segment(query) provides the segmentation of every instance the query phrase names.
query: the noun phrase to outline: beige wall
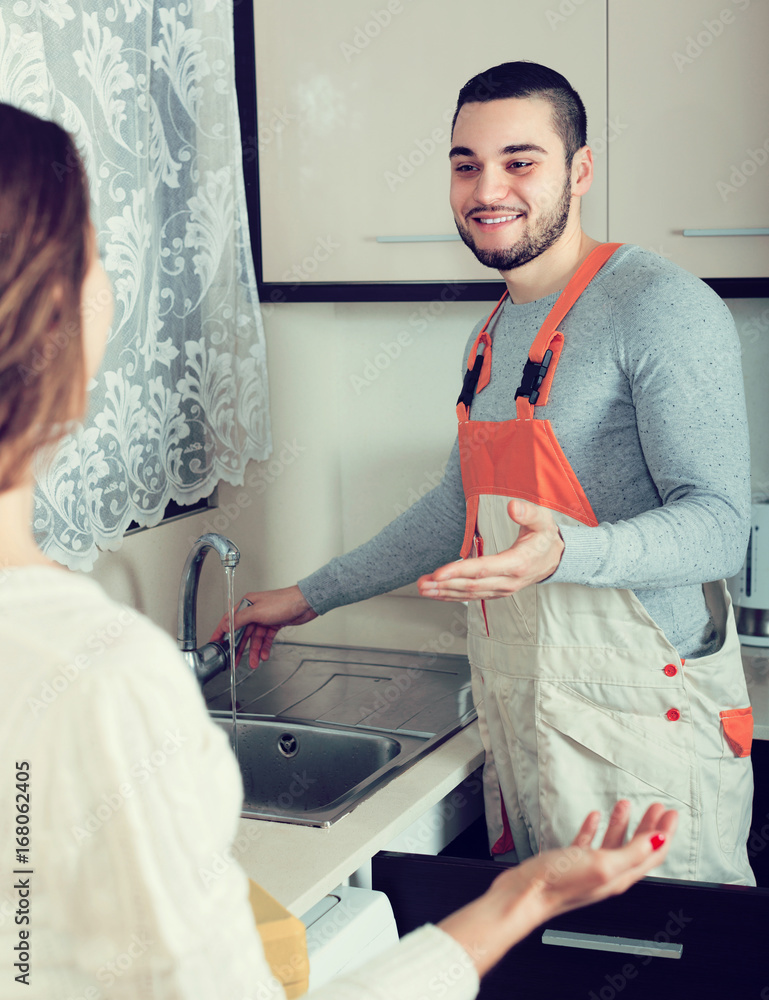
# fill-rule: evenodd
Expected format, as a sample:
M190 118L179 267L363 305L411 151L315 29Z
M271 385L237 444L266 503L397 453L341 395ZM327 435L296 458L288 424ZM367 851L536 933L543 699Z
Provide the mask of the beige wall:
M265 316L269 366L274 453L269 461L248 466L245 487L220 487L220 511L199 514L128 537L121 551L101 554L93 573L111 594L137 607L170 632L174 632L179 576L190 543L205 530L218 530L232 538L243 554L236 575L236 591L287 586L336 555L367 539L437 480L455 435L454 403L459 389L462 350L472 328L489 303L444 303L422 316L428 305L419 303L299 304L272 307ZM413 649L436 642L449 652L463 652L461 609L401 593L332 612L293 634L296 640ZM769 369L769 300L730 300L742 342L751 429L755 494L769 499L769 394L764 387ZM223 575L210 554L200 583L200 638L205 638L223 611Z
M456 432L454 405L461 382L460 365L465 342L487 303L430 303L302 304L271 307L265 314L274 452L270 461L250 464L243 487L220 486L220 510L196 515L130 536L118 553L102 553L93 572L111 594L138 607L168 631L174 631L179 577L189 543L205 530L217 530L229 536L241 549L242 559L236 574L237 591L286 586L371 536L438 480ZM412 596L388 596L334 612L294 633L297 640L414 649L433 641L449 652L464 652L460 609ZM223 611L223 587L214 556L208 555L200 589L200 636L205 635Z

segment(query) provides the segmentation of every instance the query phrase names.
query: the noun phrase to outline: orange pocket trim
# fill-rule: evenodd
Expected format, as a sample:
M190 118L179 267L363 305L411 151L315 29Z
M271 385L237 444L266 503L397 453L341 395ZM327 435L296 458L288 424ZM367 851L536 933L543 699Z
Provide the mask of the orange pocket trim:
M719 716L723 724L725 737L736 757L750 757L754 724L752 707L747 708L737 709L719 712Z

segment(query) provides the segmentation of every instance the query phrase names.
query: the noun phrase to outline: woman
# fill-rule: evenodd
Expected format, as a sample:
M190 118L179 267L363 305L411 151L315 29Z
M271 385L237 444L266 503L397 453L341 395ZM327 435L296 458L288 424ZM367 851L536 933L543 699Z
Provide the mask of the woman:
M199 876L227 851L235 833L243 791L225 735L208 717L200 692L170 638L137 613L110 600L93 582L47 561L32 536L33 465L85 410L85 387L98 368L112 315L111 296L89 220L85 174L71 139L61 128L0 104L0 646L0 744L3 749L1 843L8 846L0 915L0 997L21 995L52 1000L131 998L259 1000L283 994L270 975L249 906L245 873L233 862L216 881ZM390 953L312 995L315 1000L391 996L403 1000L428 994L430 981L448 967L465 970L444 995L455 1000L476 996L479 977L536 925L559 913L624 890L663 859L677 818L658 804L649 810L632 840L624 846L629 804L618 803L602 850L590 850L599 814L589 815L571 848L537 857L500 875L485 895L440 923L410 934Z

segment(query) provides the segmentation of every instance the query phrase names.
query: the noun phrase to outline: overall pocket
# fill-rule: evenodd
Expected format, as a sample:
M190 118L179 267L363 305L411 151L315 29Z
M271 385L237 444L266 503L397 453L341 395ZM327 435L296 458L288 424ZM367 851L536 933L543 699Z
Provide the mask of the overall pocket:
M691 722L682 716L676 723L667 721L663 708L664 694L657 688L633 689L634 711L621 711L616 706L619 688L607 695L606 702L615 702L611 709L582 694L577 685L559 681L537 683L536 723L538 748L540 809L542 817L541 850L571 842L588 810L600 809L604 822L617 799L626 798L632 803L631 828L639 821L647 807L658 800L679 811L679 828L664 872L667 877L694 878L700 820L699 785ZM639 713L639 703L645 703Z

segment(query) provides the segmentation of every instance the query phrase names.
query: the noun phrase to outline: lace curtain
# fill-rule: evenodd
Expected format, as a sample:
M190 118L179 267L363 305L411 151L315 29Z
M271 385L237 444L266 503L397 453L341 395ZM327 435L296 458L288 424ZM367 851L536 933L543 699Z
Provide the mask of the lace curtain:
M73 134L90 176L93 217L104 262L115 292L115 314L104 364L92 385L89 419L64 441L53 462L39 472L35 514L35 533L47 554L73 568L90 569L100 549L117 549L131 520L148 527L158 522L169 499L188 505L209 494L219 480L241 485L247 460L268 457L270 442L265 352L247 224L234 78L232 0L3 0L0 16L0 99L57 122ZM70 164L52 164L51 184Z

